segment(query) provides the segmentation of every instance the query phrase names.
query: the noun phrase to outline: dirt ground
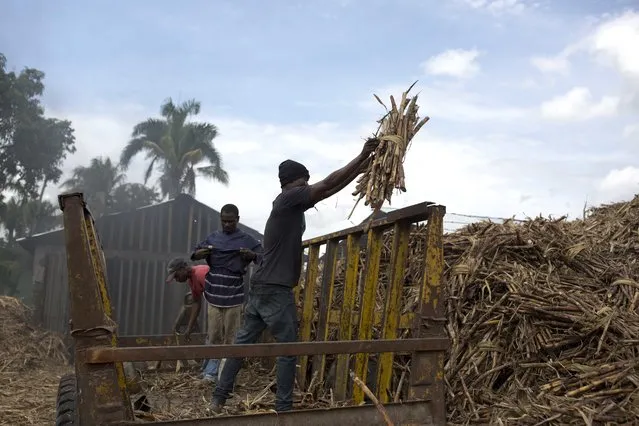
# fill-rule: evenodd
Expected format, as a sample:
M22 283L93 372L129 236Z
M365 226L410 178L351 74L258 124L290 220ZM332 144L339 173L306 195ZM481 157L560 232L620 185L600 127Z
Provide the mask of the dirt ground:
M152 408L152 416L155 421L166 420L189 419L215 416L210 410L210 403L213 389L213 385L198 379L199 368L192 368L186 372L177 373L170 371L148 371L143 373L143 381L147 387L146 393ZM251 363L241 370L236 381L235 396L228 401L223 414L232 415L265 412L274 410L275 392L275 371L262 368L259 363ZM313 400L309 394L301 394L297 389L294 394L295 409L326 407L330 406L331 402L325 399Z
M60 378L65 374L72 371L72 367L53 365L19 373L0 371L0 425L4 426L51 425L55 420L56 395ZM213 388L212 384L198 379L199 368L191 368L176 374L172 368L164 368L159 371L146 371L141 374L151 408L149 413L136 412L143 420L156 421L199 418L214 416L209 407ZM236 396L227 402L224 414L229 415L263 412L274 409L274 372L263 369L256 364L240 370L236 384ZM309 397L296 392L294 398L296 408L307 408L329 406L331 401L311 401ZM131 401L136 399L137 395L131 395Z
M4 371L0 372L0 425L12 426L23 425L51 425L55 420L55 410L57 390L61 376L70 371L71 367L55 366L44 369L27 370L19 373Z

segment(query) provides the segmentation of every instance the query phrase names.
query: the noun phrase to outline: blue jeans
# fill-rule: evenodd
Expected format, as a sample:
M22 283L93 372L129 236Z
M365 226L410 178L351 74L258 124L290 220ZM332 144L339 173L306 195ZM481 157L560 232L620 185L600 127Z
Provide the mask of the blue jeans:
M210 360L205 360L203 364L203 374L206 376L210 376L214 378L216 378L218 373L218 368L220 363L220 359L208 359Z
M201 367L203 375L216 377L218 372L219 360L211 359L204 359ZM205 343L206 345L210 344L208 334L205 339Z
M236 336L234 344L251 344L256 343L262 333L267 327L277 342L282 343L295 342L297 338L297 312L293 292L290 287L270 286L257 286L251 289L245 311L243 323ZM277 387L275 408L278 412L291 410L293 405L292 400L296 369L296 357L277 357ZM213 401L221 405L225 403L233 390L235 380L243 362L243 358L228 358L225 363L213 394Z

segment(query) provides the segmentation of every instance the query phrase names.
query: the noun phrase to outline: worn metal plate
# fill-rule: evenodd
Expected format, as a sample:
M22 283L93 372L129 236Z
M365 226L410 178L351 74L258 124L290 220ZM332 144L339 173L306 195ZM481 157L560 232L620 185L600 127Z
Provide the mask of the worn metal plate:
M239 357L260 357L291 356L327 354L358 353L362 352L373 353L393 352L397 353L419 351L442 351L448 348L449 342L447 338L432 338L379 340L281 343L246 344L240 345L197 345L162 347L139 347L117 348L106 347L98 348L88 348L85 353L85 362L94 364L123 361L162 361L188 359L215 359Z
M174 333L169 335L149 335L127 336L118 336L118 347L160 346L176 346L176 337ZM201 333L191 335L191 344L199 345L205 343L206 335Z
M381 228L387 228L391 226L397 221L420 222L428 219L430 211L429 207L434 205L434 203L427 201L389 212L384 218L362 224L333 233L303 241L303 246L305 247L316 244L322 244L329 240L346 238L348 235L360 233L370 229Z
M387 424L378 410L374 405L366 405L326 409L302 410L280 413L270 413L234 416L227 416L212 418L204 418L187 420L156 422L151 424L158 425L199 426L205 425L222 426L297 426L305 425L320 426L364 425L369 426L386 426ZM430 403L428 402L420 401L401 404L389 404L384 406L395 426L421 425L426 426L433 426ZM131 425L136 423L127 422L119 425Z

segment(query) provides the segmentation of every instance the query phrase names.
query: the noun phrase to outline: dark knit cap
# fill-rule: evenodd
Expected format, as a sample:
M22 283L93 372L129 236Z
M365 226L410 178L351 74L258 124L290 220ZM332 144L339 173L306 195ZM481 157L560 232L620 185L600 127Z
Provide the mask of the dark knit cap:
M287 184L296 180L300 178L305 178L307 181L310 177L308 169L302 164L298 162L291 160L286 160L279 165L279 176L280 182L282 187Z

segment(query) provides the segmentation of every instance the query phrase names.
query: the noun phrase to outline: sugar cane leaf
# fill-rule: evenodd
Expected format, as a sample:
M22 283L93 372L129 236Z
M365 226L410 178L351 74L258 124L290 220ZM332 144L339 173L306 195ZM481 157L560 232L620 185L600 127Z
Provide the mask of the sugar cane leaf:
M403 144L403 139L401 136L397 135L386 135L379 137L380 142L381 141L388 141L393 142L396 144Z
M386 105L382 101L376 94L373 94L373 95L378 102L388 111L388 109Z

